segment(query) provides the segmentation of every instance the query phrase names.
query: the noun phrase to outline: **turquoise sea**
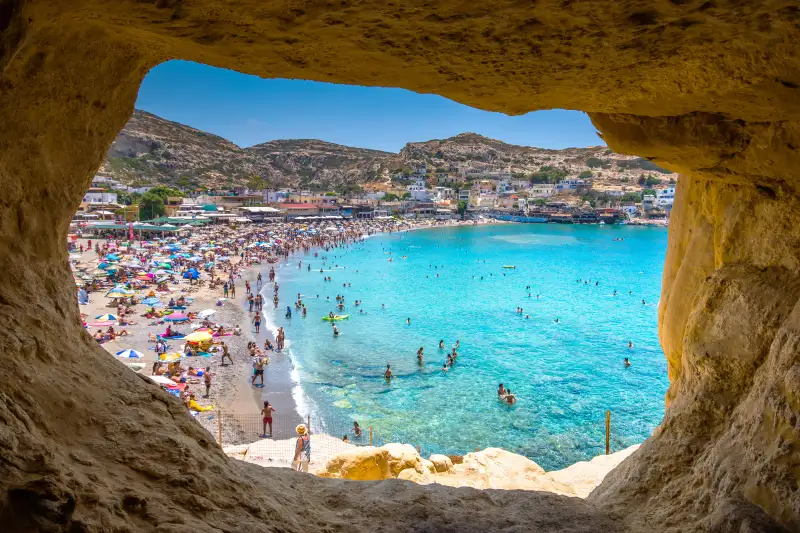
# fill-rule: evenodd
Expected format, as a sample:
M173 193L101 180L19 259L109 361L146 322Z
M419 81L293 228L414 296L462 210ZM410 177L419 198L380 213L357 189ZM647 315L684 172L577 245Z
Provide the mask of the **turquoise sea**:
M527 456L547 469L555 469L605 452L605 412L610 409L612 451L643 441L663 418L663 400L667 385L666 364L657 337L657 309L667 237L666 229L617 226L565 226L549 224L509 225L435 229L376 236L349 247L296 256L279 267L280 306L267 312L274 325L284 325L302 391L300 410L315 413L333 432L358 420L363 429L372 425L377 442L404 442L421 445L423 453L461 454L495 445ZM448 351L459 340L457 364L447 373L440 371L447 354L437 347L442 338ZM498 401L495 390L502 381L519 399L511 408ZM350 314L350 319L338 322L339 338L333 338L331 324L320 319L331 311ZM309 314L303 319L292 303L301 292ZM396 377L388 384L382 373L389 361ZM345 312L334 309L337 294L346 298ZM425 367L417 365L416 352L423 346ZM292 305L293 319L284 318L286 306ZM625 369L622 358L629 356L632 366Z

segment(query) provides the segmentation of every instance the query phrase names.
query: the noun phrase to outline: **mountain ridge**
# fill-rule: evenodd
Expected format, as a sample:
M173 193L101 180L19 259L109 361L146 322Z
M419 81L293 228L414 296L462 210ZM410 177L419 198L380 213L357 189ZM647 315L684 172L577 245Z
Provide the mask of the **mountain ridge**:
M549 149L511 144L472 132L464 132L449 138L406 143L398 153L368 148L354 147L317 139L275 139L243 148L220 136L137 109L112 143L100 171L127 185L160 184L175 186L220 188L245 185L255 177L262 178L266 185L331 188L378 183L390 184L422 164L445 173L467 168L477 173L484 171L503 171L521 175L532 175L545 169L557 168L561 175L576 175L594 168L613 174L626 172L646 165L638 158L616 154L604 146ZM650 163L650 170L661 171Z

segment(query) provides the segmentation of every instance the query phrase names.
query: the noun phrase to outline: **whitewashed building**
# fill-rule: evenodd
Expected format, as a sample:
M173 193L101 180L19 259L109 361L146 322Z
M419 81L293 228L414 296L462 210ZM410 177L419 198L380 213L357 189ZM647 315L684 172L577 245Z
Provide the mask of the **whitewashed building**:
M531 186L531 188L527 190L528 196L530 198L548 198L554 196L555 186L548 184L536 184Z
M109 191L105 189L92 187L88 189L87 193L83 196L83 202L90 204L117 204L117 193Z
M674 202L675 192L675 187L669 187L664 189L658 190L656 195L655 204L658 207L667 210L671 210Z

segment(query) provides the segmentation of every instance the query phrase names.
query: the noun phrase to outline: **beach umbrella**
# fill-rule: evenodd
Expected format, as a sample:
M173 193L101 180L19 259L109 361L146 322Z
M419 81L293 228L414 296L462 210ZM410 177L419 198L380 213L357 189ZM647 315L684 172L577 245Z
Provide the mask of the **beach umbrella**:
M109 261L119 261L121 257L116 254L108 254L105 258Z
M200 342L204 342L208 341L212 339L212 335L205 331L196 331L184 337L186 341L198 343Z
M206 318L216 313L216 311L212 309L207 309L200 311L197 316L202 319Z
M199 279L200 275L196 270L194 271L189 270L184 273L183 278L186 279L193 279L191 280Z
M95 320L102 321L116 321L117 319L116 315L110 314L103 314L98 316L97 317L96 315Z
M139 358L143 357L143 354L135 350L131 349L127 349L117 352L116 355L117 357L126 358Z
M108 298L125 298L133 295L134 292L123 288L117 289L119 288L114 288L104 295Z
M104 261L98 264L98 266L99 269L104 269L108 268L109 264L108 262Z
M159 355L159 360L163 362L170 362L177 361L182 359L182 354L181 354L177 352L172 352L174 353L167 353Z
M165 321L170 322L180 322L187 321L189 320L187 316L187 315L178 312L174 312L164 318Z

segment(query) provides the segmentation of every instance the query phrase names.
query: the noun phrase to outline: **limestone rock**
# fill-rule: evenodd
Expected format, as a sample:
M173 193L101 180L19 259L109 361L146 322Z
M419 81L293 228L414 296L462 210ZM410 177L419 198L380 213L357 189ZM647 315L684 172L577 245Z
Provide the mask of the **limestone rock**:
M397 479L411 481L418 484L424 485L435 482L437 478L428 471L426 470L420 472L413 468L407 468L400 471L397 476Z
M561 493L574 495L585 499L600 483L609 472L638 449L640 445L634 445L613 454L596 456L589 461L582 461L569 466L561 470L547 472L548 476L556 485Z
M420 473L426 471L422 464L421 457L415 448L410 444L390 443L382 447L386 451L388 455L387 459L391 475L396 477L402 470L410 468Z
M329 460L324 471L318 474L323 477L332 477L363 481L387 479L394 476L390 469L390 455L388 450L383 448L370 447L355 448L340 454Z
M432 454L429 459L431 463L433 463L436 472L441 473L448 472L453 469L453 463L449 457L445 455L437 454Z

